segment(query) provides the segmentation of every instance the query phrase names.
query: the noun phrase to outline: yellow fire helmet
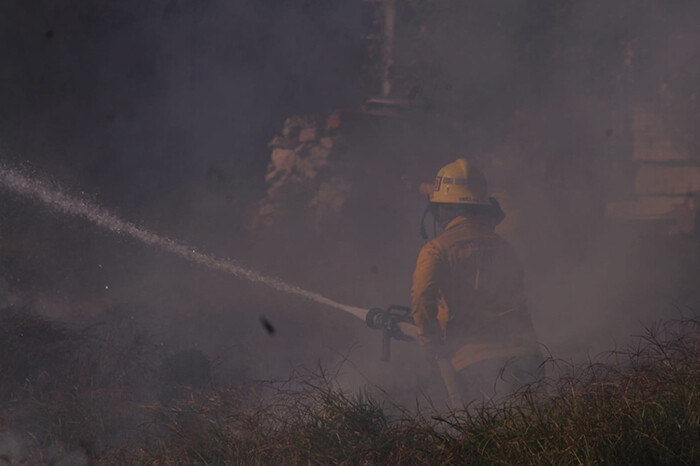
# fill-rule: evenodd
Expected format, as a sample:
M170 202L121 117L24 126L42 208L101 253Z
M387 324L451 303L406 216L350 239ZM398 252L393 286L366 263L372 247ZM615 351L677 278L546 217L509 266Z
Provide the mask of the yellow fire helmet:
M455 161L441 168L435 179L432 193L429 196L430 203L466 204L490 206L492 205L488 197L488 189L485 177L481 170L477 167L463 158L460 158Z

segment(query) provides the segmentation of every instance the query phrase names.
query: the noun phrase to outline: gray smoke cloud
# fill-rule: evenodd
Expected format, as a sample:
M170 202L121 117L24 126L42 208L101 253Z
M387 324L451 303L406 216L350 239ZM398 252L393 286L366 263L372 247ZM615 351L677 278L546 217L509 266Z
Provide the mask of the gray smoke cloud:
M653 319L677 314L678 284L692 276L672 243L645 240L639 232L605 218L605 205L631 193L633 111L636 106L650 107L674 126L687 148L696 147L697 99L698 6L692 1L489 2L399 1L395 71L421 63L425 71L414 80L433 109L411 123L366 125L348 132L341 166L354 185L341 226L326 235L315 234L304 216L251 239L245 227L257 200L265 194L264 174L269 157L267 145L288 116L356 108L373 93L360 85L368 63L365 35L373 26L361 1L157 1L151 2L4 2L0 19L0 49L7 60L1 72L0 144L5 162L27 166L148 229L184 240L222 257L234 257L259 272L279 276L338 301L363 308L407 303L413 264L421 243L417 228L424 201L416 186L430 181L439 167L461 155L481 163L509 215L501 231L519 250L527 270L530 305L539 337L555 354L581 358L619 343ZM256 378L279 375L295 365L352 360L345 383L352 388L379 381L399 390L414 383L421 354L413 345L397 344L392 365L378 363L379 338L356 319L258 290L189 267L81 223L50 216L15 198L3 201L2 243L20 245L6 269L23 278L21 287L48 315L76 319L113 312L135 317L173 348L197 347L212 355L235 344ZM277 328L274 338L267 335L258 322L262 314Z

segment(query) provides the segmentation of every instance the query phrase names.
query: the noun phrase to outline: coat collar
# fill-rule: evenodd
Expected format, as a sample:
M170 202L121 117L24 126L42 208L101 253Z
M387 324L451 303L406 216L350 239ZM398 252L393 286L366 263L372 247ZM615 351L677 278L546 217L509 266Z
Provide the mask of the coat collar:
M479 215L474 215L472 216L459 216L453 219L447 226L444 231L446 232L452 230L463 229L471 233L482 234L494 233L495 224L489 218Z

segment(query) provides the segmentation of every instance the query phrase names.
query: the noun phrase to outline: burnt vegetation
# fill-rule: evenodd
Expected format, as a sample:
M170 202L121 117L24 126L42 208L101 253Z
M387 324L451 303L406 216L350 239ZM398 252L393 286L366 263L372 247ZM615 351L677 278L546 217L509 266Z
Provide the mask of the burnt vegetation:
M8 433L2 437L3 458L13 464L57 463L80 460L84 464L427 464L697 464L700 456L700 321L691 319L671 321L650 328L628 348L611 351L582 366L551 358L546 364L548 376L504 399L475 403L460 410L446 412L432 408L412 410L392 404L377 391L351 394L338 388L333 375L323 371L295 375L284 381L251 384L204 382L195 376L210 367L193 351L180 355L166 355L132 327L109 332L100 327L78 330L51 322L25 310L4 309L0 315L0 353L2 412L0 428ZM194 369L176 381L190 361Z

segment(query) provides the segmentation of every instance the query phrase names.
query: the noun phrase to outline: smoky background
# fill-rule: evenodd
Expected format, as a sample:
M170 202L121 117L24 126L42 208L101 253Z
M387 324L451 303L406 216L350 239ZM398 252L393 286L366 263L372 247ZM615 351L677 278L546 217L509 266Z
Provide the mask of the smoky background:
M151 229L351 305L366 307L408 304L412 269L422 241L418 232L425 199L418 185L431 181L438 168L462 155L482 165L508 216L500 231L519 250L526 269L530 308L539 338L554 355L582 359L619 343L655 320L693 313L697 250L693 238L671 241L652 230L616 223L605 216L607 202L625 198L633 182L632 111L637 106L651 106L665 118L689 151L696 147L699 6L693 1L494 1L490 2L398 1L394 73L413 67L413 85L430 110L398 121L350 116L335 170L351 181L352 189L337 225L317 232L303 208L269 230L250 232L250 220L267 187L264 180L270 152L267 146L289 116L358 108L378 91L367 36L376 33L376 18L361 1L153 1L4 2L0 7L1 101L0 145L3 162L22 166ZM431 376L418 347L396 343L391 365L379 362L380 336L349 316L202 269L96 229L84 221L60 217L4 192L1 225L5 294L51 318L73 322L133 322L170 353L195 348L221 364L221 375L228 380L285 376L292 368L344 364L341 382L352 389L375 383L412 396ZM262 316L275 327L271 336L259 322Z

